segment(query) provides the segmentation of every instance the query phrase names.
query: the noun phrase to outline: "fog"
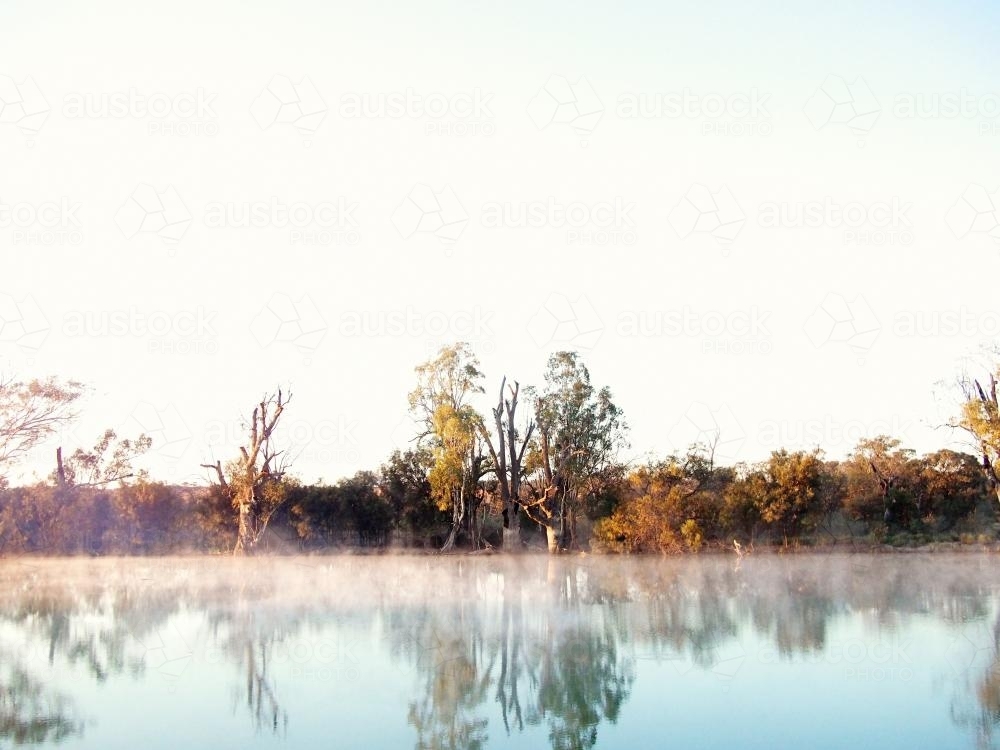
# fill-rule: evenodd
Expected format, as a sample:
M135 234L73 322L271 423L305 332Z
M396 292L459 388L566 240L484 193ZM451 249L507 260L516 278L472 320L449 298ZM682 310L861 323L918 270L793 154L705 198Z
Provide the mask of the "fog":
M871 692L883 720L905 726L905 714L924 706L942 740L990 747L999 712L997 578L988 555L892 555L659 558L448 556L352 556L252 559L217 558L6 560L0 565L0 737L12 742L88 747L153 732L152 746L184 726L195 743L214 736L269 746L309 745L334 732L350 738L347 746L497 747L531 741L566 748L627 745L636 736L682 735L707 747L734 741L740 713L767 705L776 724L754 736L765 746L780 725L783 736L811 737L815 727L800 722L813 701L826 713L813 721L835 722ZM862 709L853 724L825 738L838 741L870 731ZM736 723L705 726L694 716L725 707ZM815 680L818 691L797 692L803 675Z

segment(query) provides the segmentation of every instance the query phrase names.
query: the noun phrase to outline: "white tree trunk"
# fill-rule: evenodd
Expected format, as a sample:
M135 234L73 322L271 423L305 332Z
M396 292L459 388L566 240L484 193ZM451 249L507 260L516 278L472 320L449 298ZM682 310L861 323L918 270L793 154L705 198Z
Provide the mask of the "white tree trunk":
M519 526L503 527L502 538L502 547L505 552L518 552L521 548L521 535Z
M556 554L559 550L560 535L558 529L552 526L546 526L546 533L548 552L551 554Z

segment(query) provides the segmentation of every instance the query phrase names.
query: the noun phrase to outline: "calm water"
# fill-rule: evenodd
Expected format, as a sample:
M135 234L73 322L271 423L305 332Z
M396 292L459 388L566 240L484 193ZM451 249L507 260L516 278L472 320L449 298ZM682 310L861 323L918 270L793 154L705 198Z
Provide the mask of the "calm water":
M212 747L483 748L795 747L966 748L1000 744L1000 624L998 558L973 555L822 556L682 559L439 557L351 557L262 560L202 559L48 561L0 560L0 747L29 744L98 748Z

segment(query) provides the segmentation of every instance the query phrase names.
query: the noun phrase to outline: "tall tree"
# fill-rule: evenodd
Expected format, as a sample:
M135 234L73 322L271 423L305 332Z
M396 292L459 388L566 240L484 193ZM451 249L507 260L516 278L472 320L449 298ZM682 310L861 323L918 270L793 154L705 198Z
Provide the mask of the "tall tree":
M625 435L627 428L620 409L615 405L609 387L597 389L592 385L589 371L576 352L556 352L549 358L543 391L535 394L535 419L538 433L537 448L532 457L535 473L533 498L524 506L527 515L546 529L549 552L555 552L567 548L574 530L576 511L582 499L599 489L602 477L615 460L618 450L626 445Z
M422 427L419 444L428 447L434 460L429 475L433 496L441 509L451 511L452 527L442 549L446 551L454 548L462 531L467 533L473 546L477 546L478 538L475 519L480 490L479 483L485 471L485 455L479 438L481 417L468 402L473 395L483 393L481 382L483 377L478 360L467 344L461 342L441 349L436 357L416 367L418 384L409 396L410 409Z
M508 387L505 376L501 383L497 406L492 411L496 433L496 445L484 424L480 425L482 437L488 448L496 478L502 506L503 528L502 547L508 551L518 551L521 546L520 524L522 503L521 484L524 475L523 466L526 450L530 442L535 426L534 421L529 418L523 432L517 430L516 419L520 386L516 381Z
M246 445L240 447L240 455L223 467L220 461L202 466L215 472L218 484L231 500L238 514L238 529L234 555L251 554L262 537L272 516L286 497L284 478L289 465L286 451L276 449L274 433L292 394L284 394L280 389L272 394L266 394L254 409L247 425L248 435Z

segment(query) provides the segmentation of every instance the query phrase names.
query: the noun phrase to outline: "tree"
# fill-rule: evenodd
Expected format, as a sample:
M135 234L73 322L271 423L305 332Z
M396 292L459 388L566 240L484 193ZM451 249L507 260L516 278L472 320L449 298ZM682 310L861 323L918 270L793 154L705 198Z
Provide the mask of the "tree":
M114 430L108 428L90 451L79 448L70 456L64 460L61 447L56 450L57 466L54 477L57 486L96 487L122 481L134 477L132 463L133 459L145 453L151 447L152 441L150 437L144 434L135 439L119 439ZM144 474L139 478L145 478Z
M799 451L790 453L782 449L772 453L762 470L765 480L764 491L756 497L758 511L763 522L780 530L786 545L788 537L798 535L807 516L816 510L822 492L823 464L818 451L809 452Z
M240 455L223 467L220 461L202 466L215 472L218 484L230 499L238 514L238 529L234 555L251 554L262 537L273 514L285 499L286 491L284 480L288 465L286 452L277 448L273 439L275 429L291 397L279 389L273 394L265 394L253 411L249 421L247 445L240 447Z
M392 524L392 509L388 499L380 490L377 476L370 471L360 471L350 478L341 480L337 486L340 496L340 505L347 519L357 534L359 544L364 547L373 546L383 546L387 543Z
M943 449L918 459L918 465L921 501L918 506L923 517L926 513L941 521L945 527L950 527L957 521L973 512L978 502L984 495L986 479L976 458L969 454Z
M442 510L451 510L452 527L442 549L446 551L453 548L463 530L467 532L473 546L477 546L478 538L475 522L480 480L485 472L485 457L479 440L481 417L467 401L472 395L484 392L480 383L483 377L478 360L465 342L442 348L435 358L417 367L418 385L409 395L410 409L422 427L418 445L426 445L431 452L432 462L429 477L433 496Z
M991 373L988 382L985 386L975 379L964 378L960 383L964 396L964 401L958 421L953 425L965 430L973 439L981 453L983 470L999 502L1000 500L1000 478L998 466L1000 459L1000 404L998 400L996 375Z
M396 527L412 535L422 534L426 535L443 526L443 516L431 498L431 488L427 476L431 458L426 450L409 450L402 452L396 450L379 470L379 489L390 505Z
M4 479L7 466L21 459L36 446L77 417L75 405L84 392L83 385L75 381L62 382L54 378L21 381L10 378L0 379L0 485Z
M484 424L480 424L481 433L490 453L502 507L503 529L503 549L510 551L520 550L521 545L520 527L522 502L521 495L521 483L524 474L523 461L535 427L535 422L529 418L522 434L516 427L516 416L520 387L518 382L508 387L505 376L501 383L497 406L492 409L497 438L496 446ZM505 388L509 390L505 398Z
M720 523L729 534L741 536L752 545L756 536L756 531L761 520L759 508L763 505L763 499L767 491L767 481L763 472L757 467L749 467L741 463L732 481L725 488L722 495L722 506L720 512Z
M913 450L900 448L900 440L883 435L860 440L852 456L842 466L846 476L847 492L844 502L845 509L852 518L902 525L906 523L912 514L913 489L910 474L910 464L914 455Z
M575 526L575 513L582 499L599 490L601 477L607 468L614 463L619 448L626 445L625 434L627 428L620 409L615 405L609 388L594 389L588 370L576 352L556 352L549 358L543 391L535 394L535 420L538 432L537 447L530 459L536 474L533 497L525 506L526 514L546 529L549 552L568 548Z
M725 487L731 480L731 470L714 466L712 445L697 444L692 446L684 458L672 455L663 460L640 465L629 472L626 479L623 500L608 517L600 520L594 527L594 540L604 549L626 552L649 552L672 553L699 548L706 537L718 529L722 508L722 498Z

